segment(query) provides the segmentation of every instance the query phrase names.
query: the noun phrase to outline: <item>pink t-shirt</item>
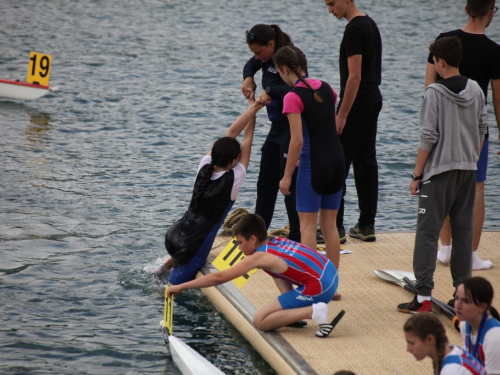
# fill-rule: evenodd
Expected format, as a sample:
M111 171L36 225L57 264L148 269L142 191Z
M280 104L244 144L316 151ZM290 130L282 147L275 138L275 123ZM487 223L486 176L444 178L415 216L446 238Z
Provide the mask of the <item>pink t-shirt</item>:
M300 114L303 112L304 108L303 102L297 94L293 92L288 92L284 98L283 103L283 114L293 113L296 114ZM320 80L308 78L306 80L313 89L316 90L321 87L322 83ZM300 82L294 87L303 87L307 88L306 84ZM334 95L335 99L335 105L337 102L337 95L332 86L330 86Z

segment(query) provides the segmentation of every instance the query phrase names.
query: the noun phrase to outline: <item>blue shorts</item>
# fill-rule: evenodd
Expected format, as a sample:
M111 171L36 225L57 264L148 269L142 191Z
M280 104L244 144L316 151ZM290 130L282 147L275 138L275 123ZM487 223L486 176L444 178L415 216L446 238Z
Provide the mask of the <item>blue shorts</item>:
M312 186L310 168L307 168L301 159L301 165L299 166L296 187L296 210L299 212L317 212L322 209L338 210L342 196L342 188L333 194L327 195L321 195L315 192Z
M489 144L488 139L484 139L483 145L477 165L476 178L476 182L484 182L486 179L487 168L488 160L488 156Z
M277 298L283 309L290 309L311 306L312 304L322 302L327 303L331 301L338 287L338 274L332 262L328 262L325 270L320 280L322 288L322 293L315 295L305 295L301 292L305 289L304 285L298 287L283 294Z

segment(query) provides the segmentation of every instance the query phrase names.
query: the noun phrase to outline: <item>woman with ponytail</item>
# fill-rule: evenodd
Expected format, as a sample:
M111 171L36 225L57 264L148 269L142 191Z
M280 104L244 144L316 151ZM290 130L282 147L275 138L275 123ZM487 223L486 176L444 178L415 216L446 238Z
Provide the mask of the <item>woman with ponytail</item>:
M335 120L335 106L337 95L329 84L316 79L308 78L307 61L303 52L295 46L285 46L275 53L274 60L278 71L283 80L294 88L285 96L283 113L287 115L291 131L291 138L286 166L283 178L280 183L280 190L286 196L290 194L293 173L300 158L297 180L296 204L299 217L302 243L313 249L317 248L316 236L318 215L321 229L325 240L326 254L338 270L340 258L340 242L336 224L336 217L340 203L345 176L344 153L337 132Z
M455 307L457 318L461 321L460 330L463 340L464 346L486 369L489 374L500 374L500 317L498 312L495 308L491 306L494 294L492 285L489 281L481 277L472 277L465 280L457 286L455 297Z
M416 313L409 318L404 326L405 337L407 344L407 352L411 353L419 361L427 357L431 358L433 362L434 375L487 375L485 368L467 351L457 346L449 345L444 326L438 318L431 313L423 312L425 313Z
M252 94L248 99L249 107L230 127L225 136L217 140L208 154L204 156L199 164L191 201L188 208L183 217L173 224L168 230L165 237L165 247L171 257L162 265L157 268L155 273L160 276L173 267L169 277L169 282L174 285L186 282L195 278L196 274L205 263L219 229L231 208L244 181L249 162L255 124L255 114L265 105L255 101ZM241 146L235 138L245 129Z
M290 87L282 80L276 69L273 59L274 54L282 47L293 44L290 36L282 31L278 25L257 24L246 32L246 40L249 50L255 55L248 60L243 69L243 83L241 87L242 93L247 97L257 89L254 76L258 71L262 71L262 88L266 91L261 94L261 98L265 99L268 118L271 123L271 127L261 150L261 157L257 188L257 196L255 213L260 215L265 221L267 229L269 229L274 213L279 187L279 182L283 175L286 162L290 137L290 130L287 117L282 114L284 96L290 91ZM291 187L290 195L284 197L284 201L290 226L289 239L300 243L300 225L296 209L295 192L295 172L293 176L294 182Z

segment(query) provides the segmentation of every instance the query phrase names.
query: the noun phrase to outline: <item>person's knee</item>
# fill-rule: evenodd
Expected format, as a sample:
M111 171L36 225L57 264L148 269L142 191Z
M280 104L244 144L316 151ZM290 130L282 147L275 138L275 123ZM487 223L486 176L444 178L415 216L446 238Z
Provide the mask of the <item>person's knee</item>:
M255 314L253 318L253 323L255 328L261 331L265 331L263 323L263 321L262 316L261 318L259 314Z

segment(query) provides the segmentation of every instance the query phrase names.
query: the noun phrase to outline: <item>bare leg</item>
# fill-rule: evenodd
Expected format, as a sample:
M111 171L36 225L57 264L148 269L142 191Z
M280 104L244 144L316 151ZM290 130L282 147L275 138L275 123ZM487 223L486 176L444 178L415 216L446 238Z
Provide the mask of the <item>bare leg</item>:
M279 299L274 299L255 314L253 319L255 327L262 331L267 331L279 328L303 319L312 319L313 308L310 306L299 308L288 309L284 310L278 300Z
M338 272L340 260L340 242L339 235L336 224L337 210L320 209L319 217L320 223L321 228L325 239L325 245L326 255L335 266Z
M316 236L318 217L318 212L313 213L307 212L298 212L300 223L301 243L309 247L314 250L317 250L317 243Z
M293 287L291 283L285 280L276 278L273 278L274 281L280 292L280 294L283 294L293 289Z
M169 271L173 266L174 260L171 256L169 259L168 258L164 264L164 267L168 269Z
M157 269L153 272L158 276L160 276L166 273L173 267L174 259L171 257L165 261L165 263L156 268Z
M488 260L482 260L477 256L477 252L480 242L484 220L485 211L484 192L484 182L477 182L476 185L475 206L474 215L473 247L473 270L479 270L488 269L493 266L492 262Z

